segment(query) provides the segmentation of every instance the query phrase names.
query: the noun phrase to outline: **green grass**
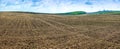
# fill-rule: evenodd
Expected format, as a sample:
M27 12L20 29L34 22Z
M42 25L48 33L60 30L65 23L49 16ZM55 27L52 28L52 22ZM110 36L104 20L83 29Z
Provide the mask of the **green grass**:
M56 13L59 15L77 15L86 14L86 12L82 11L73 11L75 12L71 12L63 13Z

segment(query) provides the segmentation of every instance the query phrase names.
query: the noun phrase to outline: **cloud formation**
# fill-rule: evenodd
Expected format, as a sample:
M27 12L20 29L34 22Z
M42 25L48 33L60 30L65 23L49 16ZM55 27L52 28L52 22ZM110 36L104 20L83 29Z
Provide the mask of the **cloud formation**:
M0 11L24 11L37 12L52 13L58 13L65 12L76 11L80 11L93 12L101 10L120 10L120 5L119 7L120 3L120 0L0 0Z

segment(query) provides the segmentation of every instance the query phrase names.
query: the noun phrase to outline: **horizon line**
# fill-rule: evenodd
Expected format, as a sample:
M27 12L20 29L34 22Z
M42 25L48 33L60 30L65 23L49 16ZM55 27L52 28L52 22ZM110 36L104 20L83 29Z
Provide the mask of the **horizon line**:
M31 13L47 13L47 12L19 11L19 10L18 11L15 11L13 10L13 11L0 11L0 12L28 12L28 13L31 12ZM120 11L120 10L99 10L99 11L94 11L94 12L86 12L86 11L82 11L82 12L86 12L86 13L94 13L94 12L99 12L99 11ZM68 13L68 12L56 12L56 13ZM76 11L70 11L70 12L76 12ZM49 13L49 12L48 13ZM52 13L51 14L52 14ZM53 14L54 14L54 13Z

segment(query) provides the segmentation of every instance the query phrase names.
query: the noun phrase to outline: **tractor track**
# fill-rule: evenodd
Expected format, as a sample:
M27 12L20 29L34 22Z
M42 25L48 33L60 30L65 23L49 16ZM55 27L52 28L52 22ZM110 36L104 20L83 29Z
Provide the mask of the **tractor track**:
M42 47L47 47L46 49L51 47L54 49L59 48L64 49L65 47L66 46L76 48L73 46L78 46L78 49L82 48L83 49L84 46L87 48L85 49L96 46L98 49L98 46L104 47L105 46L106 48L111 47L116 47L116 48L120 46L119 39L116 38L119 38L118 33L119 35L118 29L113 26L99 27L94 28L96 27L91 28L92 26L90 25L88 25L91 29L90 30L82 31L79 30L79 27L75 27L72 25L67 24L59 21L57 21L57 19L61 19L65 17L55 16L57 15L54 16L50 15L39 15L33 16L35 15L28 15L30 14L26 15L27 16L20 14L22 15L10 16L10 18L8 14L8 16L1 17L0 15L0 22L2 22L4 23L0 23L0 48L5 49L9 48L10 49L17 49L15 48L19 49L24 48L31 49L35 48L36 49L41 49L41 48L45 49L45 48ZM65 18L65 19L70 20L72 19L66 17ZM119 41L115 41L110 38L113 38ZM111 30L110 28L115 28ZM31 44L31 45L28 44L32 43ZM62 19L61 21L63 21ZM102 33L103 32L105 33ZM110 40L112 41L109 41ZM40 44L42 45L39 45ZM92 45L89 45L90 44ZM86 47L87 46L89 47Z

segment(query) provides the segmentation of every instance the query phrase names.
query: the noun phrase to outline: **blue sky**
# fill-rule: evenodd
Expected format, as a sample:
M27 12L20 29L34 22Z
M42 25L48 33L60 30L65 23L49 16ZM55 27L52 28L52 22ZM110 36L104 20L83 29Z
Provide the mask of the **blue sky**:
M104 10L119 10L120 12L120 0L0 0L0 11L23 11L36 12L51 13L59 13L66 12L77 11L81 11L92 12Z

